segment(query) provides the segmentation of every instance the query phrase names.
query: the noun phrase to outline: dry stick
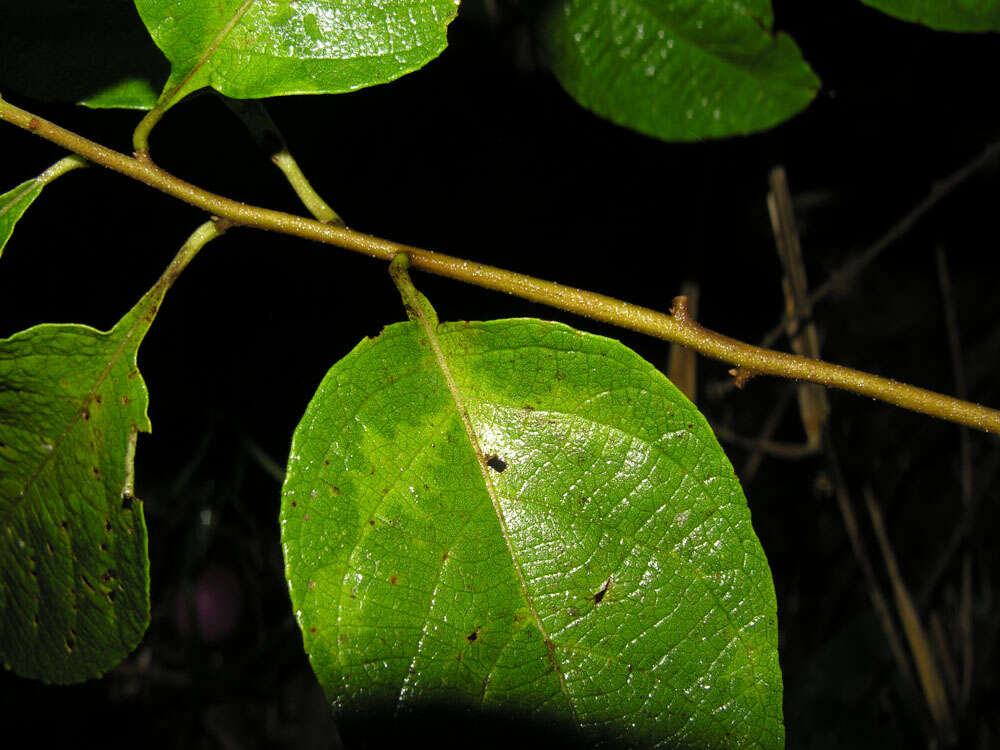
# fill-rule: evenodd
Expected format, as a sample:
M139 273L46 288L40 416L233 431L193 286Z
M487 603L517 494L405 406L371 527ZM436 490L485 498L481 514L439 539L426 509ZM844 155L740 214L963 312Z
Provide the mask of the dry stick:
M930 192L873 244L865 250L851 258L829 276L826 281L814 290L808 299L810 309L830 295L833 291L849 282L884 251L912 229L926 213L975 173L1000 156L1000 141L996 141L985 148L980 154L940 181L933 184ZM795 319L787 315L768 332L761 342L761 347L770 347Z
M670 347L668 369L667 374L672 383L693 403L697 403L697 359L693 351L676 343L672 343ZM699 285L693 281L685 281L681 286L682 294L688 301L688 309L693 318L697 316Z
M932 612L930 617L931 631L937 653L941 656L942 668L949 694L956 703L959 699L959 686L956 668L950 654L948 642L941 619L937 612Z
M954 528L942 552L932 567L930 574L925 575L918 600L921 606L927 606L937 593L946 573L963 546L974 531L985 533L982 526L976 527L977 512L982 500L995 485L1000 467L1000 453L992 452L987 456L979 470L982 480L972 498L972 511L963 514L958 525Z
M784 274L782 281L786 300L786 310L789 315L809 321L802 326L797 322L790 322L786 329L793 351L797 354L815 358L819 358L819 340L815 324L811 321L812 307L808 297L808 285L802 250L786 175L784 169L779 166L772 170L769 176L770 190L767 201L776 247ZM819 448L821 440L821 427L830 409L823 389L811 384L798 384L797 391L800 413L808 444L815 449Z
M962 676L961 689L959 697L959 707L962 711L968 704L971 697L973 681L975 660L974 656L973 625L972 558L968 548L963 558L959 610L956 617L962 648Z
M891 613L891 609L879 583L861 537L853 505L828 428L825 425L823 439L824 449L830 470L837 502L854 557L862 571L873 607L882 630L888 642L890 652L905 687L913 694L917 693L916 682Z
M962 577L963 584L960 589L960 602L957 613L957 629L961 639L962 670L961 687L957 703L959 710L963 710L971 694L974 659L972 618L971 585L965 585L971 577L972 558L967 548L963 556ZM939 246L936 250L937 268L956 392L959 398L967 399L967 387L962 358L956 307L946 256ZM972 476L971 439L968 431L965 427L959 429L960 445L960 476L964 515L971 515L974 511L972 503Z
M750 484L763 462L768 448L775 448L773 436L791 403L792 397L796 395L792 390L784 388L776 403L771 408L758 436L758 443L744 463L740 475L742 483ZM779 450L770 452L775 455L782 455ZM798 447L802 444L794 444L787 447Z
M808 300L808 284L791 197L784 168L779 166L771 170L769 177L770 190L767 197L767 205L777 252L783 272L782 283L787 313L793 317L786 330L795 354L819 358L819 341L815 324L809 320L801 330L797 319L810 320L811 312ZM788 458L799 458L815 454L821 449L822 426L829 412L825 391L816 385L801 383L795 388L801 419L807 438L804 444L778 443L770 439L785 411L785 402L772 410L759 437L755 441L724 432L720 434L720 439L744 445L753 450L744 467L748 477L755 474L765 453Z
M0 118L98 163L236 224L292 235L336 246L388 261L400 253L407 253L413 266L439 275L513 295L596 320L685 345L707 356L728 362L745 372L767 374L820 383L1000 435L1000 411L841 366L753 346L705 329L687 317L684 298L675 298L672 316L594 293L442 254L400 244L343 227L231 200L193 185L167 173L148 160L132 158L102 146L0 99Z
M865 488L865 501L882 554L893 591L897 609L914 661L927 704L936 726L946 739L953 734L953 723L942 676L934 657L934 653L921 622L917 608L903 580L898 564L887 535L881 513L869 488Z

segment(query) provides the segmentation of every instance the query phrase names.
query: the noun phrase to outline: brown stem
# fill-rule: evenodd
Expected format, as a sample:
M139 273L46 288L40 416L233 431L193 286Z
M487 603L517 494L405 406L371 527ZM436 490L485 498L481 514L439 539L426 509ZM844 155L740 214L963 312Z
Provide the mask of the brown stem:
M687 346L706 356L727 362L745 371L819 383L849 391L926 414L1000 435L1000 411L834 364L752 346L702 327L682 314L675 317L602 295L494 267L408 246L338 226L227 199L186 182L145 161L110 150L0 99L0 118L70 150L91 161L121 173L233 223L296 236L336 246L388 261L401 252L408 255L413 266L439 275L513 295L607 323Z

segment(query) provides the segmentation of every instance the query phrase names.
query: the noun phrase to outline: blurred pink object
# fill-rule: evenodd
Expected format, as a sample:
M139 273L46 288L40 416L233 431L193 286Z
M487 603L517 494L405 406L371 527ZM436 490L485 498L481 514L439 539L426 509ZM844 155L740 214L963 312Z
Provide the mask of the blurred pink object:
M217 642L229 636L239 624L242 605L242 593L239 578L230 567L212 563L196 576L189 589L177 593L174 603L174 624L182 635L190 635L193 628L200 639L206 642ZM193 605L193 616L189 609L189 604Z

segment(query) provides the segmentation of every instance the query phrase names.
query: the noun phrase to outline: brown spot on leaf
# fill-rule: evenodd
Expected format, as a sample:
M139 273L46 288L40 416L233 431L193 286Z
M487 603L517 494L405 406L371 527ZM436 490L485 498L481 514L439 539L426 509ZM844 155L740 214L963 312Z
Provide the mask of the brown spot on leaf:
M397 577L395 576L393 576L389 578L391 586L392 585L396 585L397 583Z
M309 581L307 587L310 590L314 590L316 587L316 582L314 581Z

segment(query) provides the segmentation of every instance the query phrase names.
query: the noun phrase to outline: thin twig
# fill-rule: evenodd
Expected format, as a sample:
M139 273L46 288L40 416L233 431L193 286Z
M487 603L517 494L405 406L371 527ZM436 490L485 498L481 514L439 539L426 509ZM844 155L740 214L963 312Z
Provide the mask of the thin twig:
M292 235L332 245L388 261L401 253L408 255L413 266L429 272L513 295L596 320L685 345L709 357L729 362L745 373L764 374L820 383L1000 435L1000 411L842 366L753 346L706 329L682 315L668 315L602 295L494 267L397 243L343 227L234 201L193 185L166 172L148 160L136 159L106 148L0 99L0 118L76 153L91 161L121 173L236 224Z
M888 643L890 653L906 689L913 694L917 694L916 682L888 603L876 576L873 565L862 540L852 500L845 481L837 454L830 436L828 426L824 426L822 443L831 475L835 497L854 557L862 572L871 602L880 625Z
M811 319L813 309L809 300L807 275L790 192L784 167L773 168L769 176L770 191L767 198L767 203L776 247L783 272L783 285L787 313L794 317L800 317L806 321L802 327L796 320L790 322L786 330L793 351L797 354L819 359L819 338L815 324ZM825 390L813 384L800 383L796 388L801 418L808 444L817 449L821 439L821 427L829 411Z
M304 206L317 220L327 223L345 224L340 217L318 193L308 180L290 151L281 132L262 103L256 100L238 100L227 97L222 97L225 104L242 121L261 151L265 153L284 175Z
M869 488L865 488L865 499L867 507L891 583L897 608L916 668L928 707L938 729L945 738L952 736L954 726L943 680L916 606L903 580L899 566L889 540L880 511Z
M848 260L813 291L809 298L810 309L823 300L835 290L843 287L894 243L913 229L923 216L974 174L1000 156L1000 139L990 144L978 155L942 180L933 184L929 193L913 207L873 244ZM795 321L794 317L786 315L762 339L760 346L769 348L779 339L789 324Z
M960 603L956 615L962 655L962 669L961 688L957 696L959 710L963 709L971 693L972 677L974 665L974 651L972 617L971 585L966 585L971 579L971 557L967 548L963 557ZM939 246L936 250L936 260L949 348L957 396L967 398L967 388L960 340L956 306L946 255ZM973 503L971 439L968 429L961 427L959 431L960 475L963 506L963 515L970 515L974 512Z
M667 371L668 377L678 389L693 403L697 403L697 358L692 350L675 343L671 343ZM691 316L697 318L699 291L699 285L693 281L685 281L682 285L682 294L688 301L688 309Z

